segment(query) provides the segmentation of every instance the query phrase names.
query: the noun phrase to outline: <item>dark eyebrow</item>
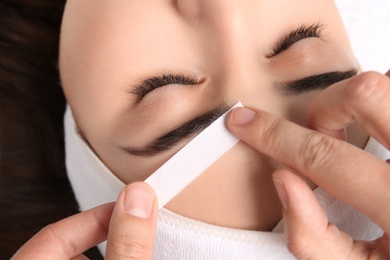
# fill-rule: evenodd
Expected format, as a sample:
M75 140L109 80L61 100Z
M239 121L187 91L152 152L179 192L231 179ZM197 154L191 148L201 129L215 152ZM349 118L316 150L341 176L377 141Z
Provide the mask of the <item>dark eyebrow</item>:
M297 95L308 92L316 90L323 90L331 85L354 76L358 73L358 68L354 68L347 71L336 71L313 75L295 81L289 82L276 82L274 86L277 90L281 91L284 95Z
M154 140L149 144L142 148L126 147L121 147L121 149L128 153L132 155L148 157L156 155L164 151L171 149L181 141L192 136L201 132L210 125L227 111L229 110L230 106L223 104L216 108L185 123L179 127L160 137Z

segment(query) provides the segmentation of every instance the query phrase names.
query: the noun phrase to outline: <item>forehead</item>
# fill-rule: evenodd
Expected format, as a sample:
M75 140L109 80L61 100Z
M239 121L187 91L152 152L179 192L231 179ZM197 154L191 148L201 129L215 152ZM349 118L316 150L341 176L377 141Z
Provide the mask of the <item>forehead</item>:
M273 0L242 1L232 0L197 1L193 0L179 1L138 1L116 0L111 1L95 0L68 0L63 21L61 44L61 53L67 53L60 58L74 56L79 64L83 62L87 65L120 56L126 56L128 60L137 61L137 67L141 70L145 67L150 68L151 62L142 63L143 58L152 56L158 61L184 66L194 60L191 54L199 54L204 51L206 45L210 54L220 53L225 49L231 48L226 55L232 56L231 47L251 48L254 44L261 45L265 48L271 48L272 44L289 31L305 23L314 23L323 22L329 27L338 28L330 30L339 38L343 38L342 26L334 2L330 0L320 0L316 1L304 0ZM87 60L81 61L84 56Z
M100 33L109 32L122 32L126 27L128 32L148 32L159 33L152 28L173 24L184 23L193 29L205 27L220 27L217 29L232 29L233 23L236 28L256 23L256 29L260 31L270 28L280 27L289 24L293 26L297 22L303 19L311 19L316 18L317 20L333 18L337 19L335 4L332 0L319 0L315 1L305 0L262 0L248 1L226 0L215 0L211 1L201 0L170 1L164 0L143 1L119 0L107 1L99 0L68 0L66 6L64 17L64 24L75 27L90 34L96 33L97 28ZM171 33L180 32L171 29ZM75 35L77 30L71 29Z

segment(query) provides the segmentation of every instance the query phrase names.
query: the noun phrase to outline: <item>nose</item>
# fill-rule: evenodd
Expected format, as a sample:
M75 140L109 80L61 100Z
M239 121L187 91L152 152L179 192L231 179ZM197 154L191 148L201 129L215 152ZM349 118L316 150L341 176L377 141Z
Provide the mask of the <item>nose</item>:
M270 14L266 12L267 8L264 1L230 0L177 0L176 5L179 13L194 30L199 35L198 39L201 46L204 62L211 79L208 96L215 100L233 103L240 100L246 105L257 106L262 109L269 110L275 110L274 104L279 102L280 96L276 95L269 86L272 85L271 78L265 66L265 54L269 31L267 23ZM279 111L272 111L279 114Z
M236 0L176 0L175 4L178 10L182 15L191 19L203 18L209 15L215 19L219 19L223 18L227 14L231 15L235 13L236 14L244 7L248 5L248 2L252 2L254 1Z

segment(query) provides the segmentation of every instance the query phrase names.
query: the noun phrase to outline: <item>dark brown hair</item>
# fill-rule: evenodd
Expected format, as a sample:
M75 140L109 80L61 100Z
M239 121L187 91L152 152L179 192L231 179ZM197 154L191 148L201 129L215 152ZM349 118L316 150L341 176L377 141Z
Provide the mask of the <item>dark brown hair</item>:
M60 85L57 67L58 49L60 26L65 0L1 0L0 5L0 259L10 258L15 251L39 230L46 225L77 212L78 207L67 179L64 161L63 122L63 116L66 102ZM95 259L99 256L96 251L90 251L89 256Z

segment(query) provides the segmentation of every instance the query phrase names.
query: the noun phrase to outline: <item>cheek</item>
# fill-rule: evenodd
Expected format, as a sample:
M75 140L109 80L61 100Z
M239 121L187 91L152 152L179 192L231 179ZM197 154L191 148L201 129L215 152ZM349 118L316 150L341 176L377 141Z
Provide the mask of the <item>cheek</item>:
M253 229L257 229L255 224L261 218L261 214L256 205L260 204L262 208L267 208L267 212L278 211L280 207L276 207L278 200L272 181L272 173L278 166L275 162L255 151L244 143L240 142L225 154L188 186L177 196L166 205L166 208L182 215L213 224L236 228ZM278 215L275 212L270 215Z
M195 191L201 189L205 186L214 188L206 189L213 194L202 195L202 196L211 197L220 196L227 193L236 194L242 194L246 191L249 195L254 193L249 190L255 190L259 186L273 187L272 182L271 173L279 166L267 157L251 148L247 144L240 142L225 154L203 173L190 187L187 192ZM224 189L227 189L226 193L220 191Z

